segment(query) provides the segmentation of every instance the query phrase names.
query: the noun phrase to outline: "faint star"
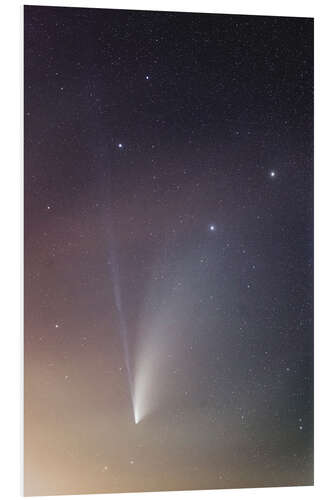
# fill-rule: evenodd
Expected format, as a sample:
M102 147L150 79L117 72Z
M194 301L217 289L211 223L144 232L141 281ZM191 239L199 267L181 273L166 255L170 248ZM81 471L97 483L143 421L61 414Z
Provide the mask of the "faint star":
M59 328L59 324L56 323L55 326L55 328Z

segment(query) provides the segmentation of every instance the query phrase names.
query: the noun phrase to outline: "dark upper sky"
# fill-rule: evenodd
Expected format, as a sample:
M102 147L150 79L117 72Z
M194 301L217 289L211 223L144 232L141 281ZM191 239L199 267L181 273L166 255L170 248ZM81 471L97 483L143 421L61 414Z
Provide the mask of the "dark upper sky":
M25 7L25 407L25 494L87 493L171 489L190 489L312 484L313 448L313 19L43 7Z

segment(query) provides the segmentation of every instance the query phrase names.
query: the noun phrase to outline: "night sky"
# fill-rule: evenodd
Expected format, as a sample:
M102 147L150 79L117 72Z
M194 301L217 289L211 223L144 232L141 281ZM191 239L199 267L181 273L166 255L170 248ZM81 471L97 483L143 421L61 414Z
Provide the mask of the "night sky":
M313 19L153 12L28 6L24 8L25 224L25 495L38 495L301 485L313 483Z

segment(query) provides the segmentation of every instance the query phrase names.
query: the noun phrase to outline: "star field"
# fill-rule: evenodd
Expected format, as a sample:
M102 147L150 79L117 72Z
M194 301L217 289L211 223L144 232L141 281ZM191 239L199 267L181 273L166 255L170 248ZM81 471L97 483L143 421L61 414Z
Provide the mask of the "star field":
M24 12L25 308L25 495L39 495L300 485L313 483L313 19L25 6Z

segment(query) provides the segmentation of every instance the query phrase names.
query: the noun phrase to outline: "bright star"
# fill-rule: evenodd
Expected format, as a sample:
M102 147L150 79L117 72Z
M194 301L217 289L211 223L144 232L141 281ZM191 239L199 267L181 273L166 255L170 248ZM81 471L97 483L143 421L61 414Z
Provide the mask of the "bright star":
M275 171L271 171L270 173L270 177L274 178L276 176L276 172Z
M149 75L146 75L145 78L147 80L149 80Z
M216 226L212 224L212 225L209 226L210 231L214 232L216 230Z
M119 149L122 149L123 148L123 144L121 143L119 143L118 146Z

